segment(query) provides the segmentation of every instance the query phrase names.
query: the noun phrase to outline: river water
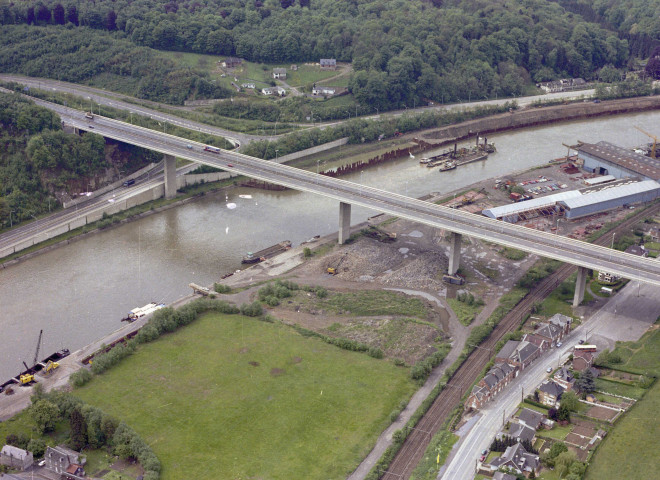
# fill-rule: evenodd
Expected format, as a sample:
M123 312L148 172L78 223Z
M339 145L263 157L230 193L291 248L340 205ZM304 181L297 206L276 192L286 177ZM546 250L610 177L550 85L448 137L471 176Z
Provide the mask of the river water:
M44 329L40 359L63 347L75 350L121 327L120 319L131 309L153 301L169 303L190 293L189 282L210 285L224 274L241 267L240 259L248 251L255 251L287 239L295 245L315 235L332 233L338 229L338 205L336 201L296 191L268 192L251 189L233 189L228 193L210 194L198 200L86 238L67 246L43 254L0 271L0 383L21 370L23 360L29 364L34 356L39 330ZM649 141L634 125L654 133L660 119L659 111L529 129L489 136L499 150L486 161L473 163L442 174L419 165L416 160L406 158L342 178L351 181L414 197L422 196L430 192L450 192L475 182L543 164L567 153L562 143L609 141L625 147L633 147ZM353 207L352 222L357 223L378 212Z

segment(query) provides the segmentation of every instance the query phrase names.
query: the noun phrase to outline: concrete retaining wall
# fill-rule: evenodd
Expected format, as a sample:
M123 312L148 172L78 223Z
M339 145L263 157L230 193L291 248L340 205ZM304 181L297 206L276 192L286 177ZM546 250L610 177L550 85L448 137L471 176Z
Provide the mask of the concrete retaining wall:
M162 161L157 163L152 163L128 176L93 192L88 196L78 198L69 202L63 203L63 209L69 208L89 199L94 198L116 188L122 187L124 182L129 179L134 179L144 174L162 164Z
M292 160L311 155L344 145L348 143L349 138L345 137L337 140L313 147L286 155L277 158L277 163L285 163Z
M177 177L177 188L179 189L187 186L196 184L204 182L206 183L211 182L216 182L222 180L231 178L235 176L228 172L212 172L214 173L198 174L189 174Z
M660 108L660 96L650 96L616 100L604 101L600 103L586 102L538 108L531 107L526 109L484 118L464 122L458 125L450 126L435 130L422 137L426 139L438 139L445 143L461 140L480 133L484 134L546 124L592 117L658 109Z

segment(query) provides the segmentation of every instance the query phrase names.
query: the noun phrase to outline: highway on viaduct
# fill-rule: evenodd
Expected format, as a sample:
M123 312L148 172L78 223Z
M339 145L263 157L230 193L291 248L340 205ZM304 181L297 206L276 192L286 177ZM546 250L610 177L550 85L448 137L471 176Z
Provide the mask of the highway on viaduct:
M414 199L397 194L335 178L328 177L292 167L225 150L215 153L204 151L204 145L182 138L96 115L93 120L86 118L84 113L70 108L35 99L35 103L45 106L59 114L66 124L120 141L257 179L332 198L346 204L363 206L381 212L404 218L460 234L470 236L586 268L609 272L626 278L660 286L660 260L640 257L565 237L535 230ZM292 220L296 212L291 212Z

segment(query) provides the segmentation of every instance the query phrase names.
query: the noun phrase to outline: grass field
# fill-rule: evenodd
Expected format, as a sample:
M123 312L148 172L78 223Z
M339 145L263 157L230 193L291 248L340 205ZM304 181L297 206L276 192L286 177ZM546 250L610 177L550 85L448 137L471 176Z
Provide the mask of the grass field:
M660 434L660 382L656 382L637 403L616 424L614 429L610 432L596 452L585 475L585 480L613 480L623 478L627 480L645 480L653 477L652 472L660 471L660 456L657 450L657 444ZM660 330L654 329L637 342L628 342L617 345L616 351L623 360L622 367L656 374L660 374ZM623 385L621 387L636 388ZM609 385L613 382L603 382Z
M465 326L469 326L483 308L483 305L469 305L456 299L447 298L447 302L451 308L457 316L459 321Z
M389 414L413 393L414 386L408 378L408 370L363 354L342 350L313 338L303 338L284 325L266 323L242 317L207 314L189 326L140 348L138 352L75 393L85 400L124 420L148 442L163 464L162 480L243 478L278 479L302 478L309 479L344 478L368 452L378 435L389 422Z

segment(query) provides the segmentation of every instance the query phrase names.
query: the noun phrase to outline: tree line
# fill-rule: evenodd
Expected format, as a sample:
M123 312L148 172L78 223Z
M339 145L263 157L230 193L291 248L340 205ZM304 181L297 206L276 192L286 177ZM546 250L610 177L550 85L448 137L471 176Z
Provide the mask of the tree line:
M353 63L354 74L349 87L358 102L381 110L411 106L430 100L439 102L478 99L487 97L520 95L530 83L555 79L564 76L594 78L602 67L624 68L630 59L630 35L645 35L652 40L636 47L636 54L647 56L658 37L657 20L645 21L641 18L644 6L651 7L652 0L626 0L636 8L624 11L619 2L600 0L592 10L582 12L593 21L587 21L570 1L514 0L503 2L476 2L465 0L416 0L405 2L397 0L315 0L311 1L273 0L98 0L94 2L72 1L65 6L57 0L42 0L22 3L4 3L0 9L0 24L30 25L30 32L47 25L56 25L58 29L106 31L113 36L104 38L111 44L122 41L124 51L129 44L166 50L238 56L254 62L274 63L316 61L324 57ZM148 67L135 74L121 55L116 61L127 68L122 74L140 78L150 76ZM76 47L84 54L88 45L80 36ZM150 88L159 89L155 82L145 82L150 85L140 92L145 96ZM90 49L96 53L110 45L96 44ZM112 62L102 66L112 71ZM194 76L195 72L187 71L183 75Z

